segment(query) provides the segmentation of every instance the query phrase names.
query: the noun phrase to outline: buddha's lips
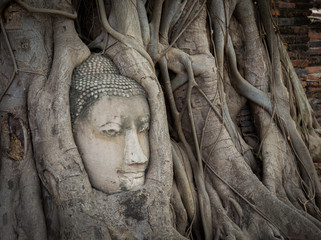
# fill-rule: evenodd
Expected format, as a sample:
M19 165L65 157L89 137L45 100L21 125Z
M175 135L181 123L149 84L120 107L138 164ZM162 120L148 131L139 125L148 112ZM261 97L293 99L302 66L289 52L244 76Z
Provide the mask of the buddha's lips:
M140 178L145 176L145 171L131 171L133 172L127 171L119 171L118 173L123 175L124 176L128 178Z

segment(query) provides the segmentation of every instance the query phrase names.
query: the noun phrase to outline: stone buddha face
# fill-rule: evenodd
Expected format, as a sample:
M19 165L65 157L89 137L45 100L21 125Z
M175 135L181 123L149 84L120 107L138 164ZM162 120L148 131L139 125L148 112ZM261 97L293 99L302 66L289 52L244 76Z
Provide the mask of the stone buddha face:
M149 156L149 140L148 133L150 121L150 115L148 103L141 87L133 80L124 77L120 75L112 75L104 74L104 76L97 76L91 79L89 84L86 79L84 84L76 84L78 89L86 92L75 98L75 105L81 108L81 111L75 110L77 115L73 121L73 126L74 138L90 180L93 187L109 194L127 190L134 190L142 186L145 180L145 172L148 164ZM97 85L92 83L97 80ZM87 100L88 104L82 102ZM112 79L110 82L108 78Z

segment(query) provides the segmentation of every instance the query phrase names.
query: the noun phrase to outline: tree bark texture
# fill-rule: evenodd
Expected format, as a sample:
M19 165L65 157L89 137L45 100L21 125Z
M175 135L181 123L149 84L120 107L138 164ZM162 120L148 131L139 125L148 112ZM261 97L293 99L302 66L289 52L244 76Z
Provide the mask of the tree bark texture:
M321 131L278 34L272 17L270 1L225 0L96 0L55 1L37 0L1 1L0 70L0 239L285 239L321 239L321 185L312 161L320 161ZM146 90L151 116L149 135L150 157L144 186L134 191L125 191L109 195L92 187L73 137L69 105L69 90L74 69L88 58L92 52L103 54L114 62L121 74L138 82ZM236 116L247 103L250 107L258 139L258 148L252 150L236 124Z

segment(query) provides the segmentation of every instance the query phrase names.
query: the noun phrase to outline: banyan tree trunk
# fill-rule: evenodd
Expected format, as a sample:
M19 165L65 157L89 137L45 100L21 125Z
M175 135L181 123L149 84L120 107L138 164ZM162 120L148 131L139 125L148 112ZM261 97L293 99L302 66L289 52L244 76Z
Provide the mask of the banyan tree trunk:
M207 188L212 206L213 230L217 236L232 236L242 239L258 239L262 238L273 239L282 236L289 238L316 239L320 238L319 221L310 216L306 217L299 212L303 208L297 204L298 199L303 199L303 193L295 173L296 165L293 161L293 155L276 124L270 124L271 118L260 106L253 104L254 115L257 119L262 142L263 166L263 182L255 175L246 161L243 153L238 151L224 125L224 118L218 116L211 108L218 107L223 103L215 94L219 85L216 65L214 57L210 55L209 36L206 24L206 13L204 9L198 18L186 29L177 42L177 47L189 55L192 62L195 79L198 86L193 89L191 97L192 116L194 120L199 146L195 141L189 119L187 94L188 90L187 84L176 90L175 96L178 109L183 112L182 121L184 132L190 144L196 148L201 146L202 159L205 163ZM244 41L246 58L244 62L245 78L256 87L266 92L269 84L267 69L268 59L258 34L253 16L244 16L249 11L242 8L242 4L250 4L244 1L236 6L244 31ZM318 219L318 212L311 207L311 214ZM295 216L296 224L282 224L291 221ZM204 92L208 99L197 89L198 87ZM264 204L260 199L264 196ZM209 101L215 106L210 107ZM199 69L204 71L198 74ZM297 210L293 205L298 206Z
M318 134L319 128L278 35L274 32L267 1L259 0L255 6L251 0L183 0L118 0L77 1L71 1L17 0L1 2L0 71L0 239L266 239L321 239L320 182L313 167L312 157L317 160L321 142ZM108 195L92 187L72 135L69 105L69 89L73 70L90 55L92 50L112 59L122 74L137 81L146 90L151 116L149 135L151 155L144 185L141 189ZM238 112L247 102L250 106L259 140L259 152L254 153L244 140L235 123ZM305 139L313 139L310 145Z

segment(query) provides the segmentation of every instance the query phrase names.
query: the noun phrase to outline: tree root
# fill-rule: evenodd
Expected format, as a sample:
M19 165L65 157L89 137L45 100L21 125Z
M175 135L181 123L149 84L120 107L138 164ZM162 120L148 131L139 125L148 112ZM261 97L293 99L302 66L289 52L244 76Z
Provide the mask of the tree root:
M159 36L160 22L162 13L162 9L164 1L165 0L155 0L155 2L153 6L153 12L151 21L150 25L151 31L151 35L149 47L149 54L153 60L157 57L158 51L159 40Z
M13 69L9 82L3 92L0 96L0 102L1 102L3 98L12 84L18 70L18 68L16 62L15 57L12 50L9 39L8 38L5 28L4 28L2 16L1 11L0 14L0 26L1 32L2 32L5 39L5 41L7 45L10 55L12 59L13 67Z
M195 216L196 212L195 207L196 209L196 204L191 190L191 186L188 178L186 174L186 171L178 156L174 146L172 145L173 166L174 170L174 174L176 182L177 185L183 202L189 217L190 221L192 221Z
M288 100L287 90L284 85L282 78L281 63L278 38L273 30L273 24L271 18L268 14L271 13L266 1L258 0L260 12L264 20L263 23L268 35L268 47L273 53L272 57L273 69L273 80L275 85L273 89L276 91L271 93L275 100L276 105L275 107L280 127L284 134L289 137L291 147L292 146L300 164L299 165L300 170L305 183L308 187L308 198L316 202L317 206L321 209L321 184L315 170L312 159L308 150L297 129L296 124L292 118L290 112L290 108Z
M172 41L166 49L162 51L154 61L155 64L171 49L176 42L181 36L188 27L196 18L201 12L201 11L205 5L206 1L206 0L203 1L203 2L196 13L191 16L190 17L191 12L189 12L186 16L186 18L189 18L189 20L182 28L178 33L173 39ZM192 8L191 9L192 11Z
M311 108L304 109L308 104L287 57L281 59L284 50L275 35L269 21L266 28L269 36L268 41L273 67L272 97L267 92L269 83L254 84L252 80L242 76L238 69L236 56L228 30L232 13L247 21L254 12L248 11L240 14L252 1L233 0L229 1L213 0L210 4L219 8L210 14L214 23L217 59L210 55L209 50L190 49L186 39L191 39L195 45L203 47L203 41L197 42L200 33L204 33L203 37L207 37L205 3L181 1L155 0L150 33L144 0L136 1L138 17L133 25L139 24L143 30L142 39L132 39L120 30L116 31L108 23L103 0L98 0L102 23L107 33L118 41L107 48L107 53L119 68L122 74L139 82L147 92L152 118L151 128L149 133L151 154L145 185L140 190L124 192L108 196L92 188L72 137L68 106L68 92L73 69L89 55L89 51L77 36L71 20L54 17L54 61L44 63L52 67L48 80L45 69L32 83L28 93L28 114L33 140L33 146L39 175L44 186L54 198L61 225L61 238L94 238L97 232L102 238L139 239L148 236L154 239L185 239L171 226L169 198L173 189L173 202L178 209L187 209L176 215L180 233L184 234L184 226L189 222L193 223L194 232L199 238L204 234L206 239L319 239L321 232L320 214L321 198L321 185L317 178L308 149L302 138L298 125L309 130L310 138L321 139L315 135L319 127L311 115ZM252 110L260 113L259 119L263 161L263 180L258 179L249 166L255 159L238 132L230 116L224 93L224 49L230 65L232 83L236 90L252 102ZM153 60L159 64L174 124L173 130L178 136L190 161L188 167L179 160L177 145L170 145L164 97L155 72ZM299 108L298 112L288 105L289 99L282 77L281 60L290 73L288 85L293 89L294 100ZM177 24L172 43L168 43L169 30L177 19L173 12L165 16L165 22L162 22L164 8L175 5L179 15L186 13ZM34 8L26 5L26 10L59 15L71 19L74 15L60 11ZM0 100L0 102L10 86L17 70L14 57L1 20L1 24L14 65L14 74ZM279 125L273 125L272 132L268 122L263 120L267 113L271 115L271 122L277 120ZM178 189L172 187L172 163ZM193 171L198 196L192 186L191 170ZM168 68L178 75L170 82ZM1 137L1 146L6 146L10 140ZM92 44L104 48L98 37ZM294 153L298 160L301 173L297 176L297 168ZM277 148L286 148L285 139L290 141L286 152ZM202 14L199 22L193 25L198 14ZM150 55L144 49L151 43ZM172 47L175 42L183 51ZM164 41L165 51L159 52ZM279 149L274 155L267 152ZM316 139L315 149L321 145ZM272 142L277 134L279 141ZM135 220L135 213L142 218ZM21 5L25 4L19 0L15 1ZM199 214L203 223L198 222ZM22 187L29 187L20 182ZM304 179L302 186L300 176Z
M231 79L232 86L236 89L237 92L248 99L257 104L261 107L266 110L272 115L273 113L273 107L270 98L267 94L256 88L245 80L239 73L237 69L235 52L234 51L230 36L228 36L228 43L225 49L226 49L226 54L229 60L230 65L231 69L232 78Z
M171 198L171 203L172 207L171 212L173 212L173 221L172 221L175 228L182 236L186 236L187 234L185 233L186 227L188 224L188 218L185 205L184 206L182 196L178 191L178 186L177 188L175 181L173 184Z
M207 190L209 193L212 205L213 219L214 238L212 239L236 239L245 240L249 238L243 233L242 229L229 218L227 214L227 209L224 208L221 202L221 198L218 194L213 187L212 183L211 183L207 179L206 184Z
M242 158L238 157L228 164L229 160L225 160L224 163L209 163L212 165L207 167L225 184L240 198L257 213L280 231L282 235L291 239L291 235L296 234L295 225L293 229L288 229L289 226L285 226L279 223L286 221L290 221L290 219L285 220L293 214L298 218L301 223L299 224L307 224L307 232L305 233L301 232L302 236L308 236L312 239L313 238L317 239L321 233L321 232L312 233L316 230L316 226L302 216L294 208L290 208L272 196L270 192L266 188L262 186L258 179L245 168ZM229 180L220 176L226 172L230 172L230 169L233 169L233 174L229 176ZM245 180L245 182L241 184L235 180L240 178ZM266 200L263 204L260 200L263 194ZM280 212L286 211L288 216L281 214L280 216ZM220 171L220 175L215 172ZM219 198L225 198L224 195Z
M284 45L278 37L278 51L280 51L281 60L284 66L290 81L291 81L294 91L295 105L297 108L297 112L298 110L297 116L293 116L297 118L297 120L298 124L302 126L304 128L311 129L314 127L312 109L310 105L307 100L304 90L296 73L287 52L284 46Z
M181 0L165 0L164 6L162 19L161 22L159 36L160 34L161 42L166 44L168 44L169 40L169 34L170 28L172 28L182 14L184 8L187 2L187 0L179 1Z
M105 8L103 0L96 0L98 1L99 11L103 27L104 27L107 32L117 40L124 44L125 45L134 49L139 53L145 58L146 58L152 67L154 66L154 64L150 56L143 47L139 45L136 41L131 39L124 35L118 32L111 27L107 19Z
M77 17L77 13L69 13L64 11L52 9L37 8L30 6L24 2L20 0L14 0L14 2L15 2L23 7L28 11L32 13L37 13L50 14L57 15L71 19L76 19Z
M24 73L16 74L4 94L7 93L5 97L0 100L0 191L0 214L2 217L0 225L1 239L47 239L47 231L41 198L41 188L35 164L31 134L28 119L27 101L28 89L31 83L35 80L37 81L39 76L33 74L32 69L46 67L46 57L42 54L41 50L52 45L50 38L45 44L42 38L33 39L33 36L41 34L48 25L39 25L37 21L47 21L49 17L43 16L32 16L16 4L12 4L6 11L10 17L6 19L9 38L6 34L3 23L1 32L7 40L0 51L2 55L1 71L4 77L11 72L11 61L13 61L14 69L24 68ZM30 42L29 49L23 49L15 44L20 40L22 32L30 33L23 37ZM26 59L36 56L39 52L40 57L35 58L31 66L26 63ZM23 19L30 24L19 25L19 19ZM10 54L1 51L8 46ZM1 15L1 24L3 19ZM11 44L8 43L10 38ZM15 62L19 63L18 67Z
M195 180L199 193L198 195L202 220L203 225L206 239L212 239L211 219L210 210L209 211L210 204L207 193L205 189L204 180L204 176L203 172L200 168L200 166L195 158L191 148L187 142L185 138L180 120L180 114L177 109L174 99L173 93L172 91L168 74L168 70L167 63L164 56L159 63L161 68L162 73L165 83L165 87L167 95L169 98L172 115L174 119L174 124L179 136L181 142L183 143L192 166L193 171ZM175 54L178 59L188 61L185 55L182 51L180 56Z
M146 11L145 6L142 0L138 0L137 3L137 10L139 18L140 26L141 27L143 44L145 44L144 45L146 49L150 41L150 28L148 22L147 14Z
M321 186L316 174L311 158L305 145L298 133L296 127L292 123L292 119L289 113L288 105L286 104L287 98L285 92L285 88L280 78L280 61L279 54L274 53L273 56L274 60L273 61L275 65L274 77L276 85L276 93L272 96L275 96L277 105L276 108L276 112L279 117L279 123L282 130L286 136L289 136L293 144L295 151L298 155L299 161L303 164L300 164L301 172L306 184L313 190L309 194L309 198L314 199L313 187L316 187L316 198L318 206L320 206L320 196ZM233 47L229 35L228 37L228 42L226 48L226 53L229 58L233 77L238 80L237 84L232 84L239 92L241 94L265 109L273 116L273 108L269 97L262 92L245 81L238 72L236 65L236 59ZM272 32L273 31L268 30L269 38L275 38ZM268 41L271 49L271 44L276 44L271 40Z

